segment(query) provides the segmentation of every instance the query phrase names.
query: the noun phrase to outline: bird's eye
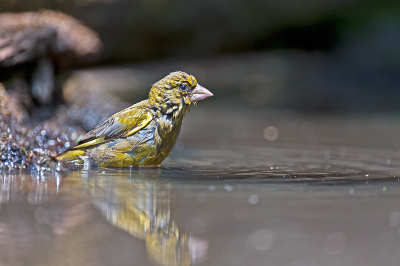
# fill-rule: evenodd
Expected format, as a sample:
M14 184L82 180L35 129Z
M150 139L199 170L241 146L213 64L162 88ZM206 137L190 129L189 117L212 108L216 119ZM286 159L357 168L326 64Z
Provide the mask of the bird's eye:
M180 88L182 91L186 91L188 88L189 87L184 84L182 84L181 83Z

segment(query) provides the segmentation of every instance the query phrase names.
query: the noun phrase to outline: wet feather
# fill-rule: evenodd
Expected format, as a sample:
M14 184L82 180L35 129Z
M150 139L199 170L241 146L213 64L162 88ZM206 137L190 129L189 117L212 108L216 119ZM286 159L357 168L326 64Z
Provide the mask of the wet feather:
M75 146L60 154L57 159L64 162L80 165L92 165L104 167L108 166L115 167L125 167L158 166L168 155L174 146L180 131L183 117L191 104L196 102L191 99L199 99L197 94L202 94L201 100L213 94L199 85L194 77L181 71L177 71L170 74L153 85L149 94L149 98L115 114L85 135Z

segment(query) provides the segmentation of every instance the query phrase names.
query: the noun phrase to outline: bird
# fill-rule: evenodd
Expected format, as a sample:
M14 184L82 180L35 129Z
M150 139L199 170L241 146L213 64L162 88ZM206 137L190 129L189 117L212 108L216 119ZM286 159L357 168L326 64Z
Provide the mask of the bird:
M197 102L213 95L210 91L198 84L194 76L181 71L171 73L151 86L148 99L137 103L115 114L90 131L78 141L77 145L63 152L56 157L56 161L81 166L114 167L159 167L164 159L169 155L175 144L181 128L183 118L192 104L197 106Z

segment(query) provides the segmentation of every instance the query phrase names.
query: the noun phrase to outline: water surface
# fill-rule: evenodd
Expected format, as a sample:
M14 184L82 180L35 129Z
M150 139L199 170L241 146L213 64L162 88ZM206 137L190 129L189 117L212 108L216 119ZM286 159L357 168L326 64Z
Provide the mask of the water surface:
M369 123L358 122L358 135L354 135L353 128L341 130L340 125L348 125L352 119L332 121L313 119L313 131L303 125L310 122L303 120L286 130L284 125L272 119L265 124L226 120L217 127L204 126L211 121L203 119L199 126L190 123L183 129L178 144L161 168L123 169L104 168L87 171L41 172L2 172L0 200L0 265L244 265L305 265L400 265L400 158L396 142L396 129L388 126L392 133L381 132L383 137L376 139L376 131L362 131ZM269 142L265 130L271 125L279 130L279 138Z
M340 153L330 152L329 156L318 148L268 148L247 146L229 149L187 148L167 160L163 168L149 169L101 169L88 171L58 172L3 173L1 183L0 233L1 237L0 262L5 265L252 265L396 265L400 262L399 222L400 185L397 168L400 161L393 156L389 165L386 158L391 151L352 149L347 147L345 159Z

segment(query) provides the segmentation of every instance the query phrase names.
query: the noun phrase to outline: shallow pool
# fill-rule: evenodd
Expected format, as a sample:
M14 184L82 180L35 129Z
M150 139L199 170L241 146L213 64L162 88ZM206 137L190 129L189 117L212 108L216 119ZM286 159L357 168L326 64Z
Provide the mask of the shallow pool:
M212 127L207 126L208 120L199 124L188 124L183 130L177 146L161 168L127 169L95 169L88 171L42 172L1 172L0 213L0 265L247 265L296 265L300 266L329 265L400 265L400 156L395 143L397 129L389 124L386 131L367 131L368 120L355 120L351 118L299 120L290 128L272 119L260 124L261 118L253 121L225 121ZM280 136L268 142L265 129L274 125Z

